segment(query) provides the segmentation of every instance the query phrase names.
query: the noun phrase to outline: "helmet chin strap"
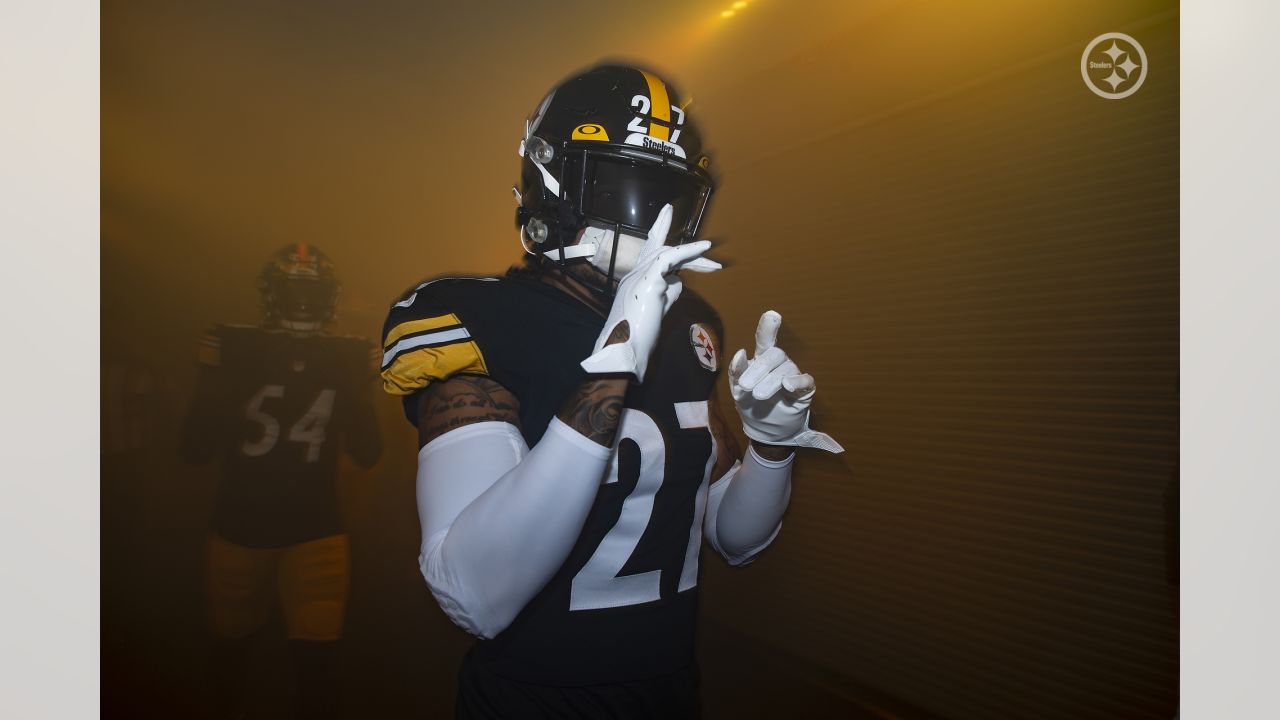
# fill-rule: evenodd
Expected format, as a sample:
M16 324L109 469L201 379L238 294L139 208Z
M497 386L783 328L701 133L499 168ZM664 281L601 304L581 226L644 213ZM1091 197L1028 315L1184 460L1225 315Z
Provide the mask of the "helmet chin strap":
M590 264L602 273L607 274L610 268L610 261L613 260L613 276L616 280L627 274L636 266L637 260L645 242L645 238L640 238L624 233L619 236L616 246L616 256L615 258L614 230L589 226L585 230L582 242L593 242L601 249L590 258Z
M614 230L589 226L584 229L578 243L563 249L564 260L587 258L590 265L604 275L609 273L610 260L614 253ZM622 233L616 246L617 254L613 269L613 277L615 281L633 270L646 239ZM561 260L561 250L553 249L542 253L545 257L555 260Z
M596 244L588 242L584 240L575 245L565 248L563 252L563 259L567 260L586 257L592 257L596 255L598 249ZM558 248L544 252L543 255L553 260L561 260L561 252Z

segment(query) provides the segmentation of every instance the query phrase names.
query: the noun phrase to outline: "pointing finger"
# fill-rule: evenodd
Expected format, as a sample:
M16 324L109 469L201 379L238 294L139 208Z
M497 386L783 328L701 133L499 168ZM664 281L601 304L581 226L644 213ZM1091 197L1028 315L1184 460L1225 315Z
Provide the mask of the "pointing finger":
M759 357L769 349L775 347L779 327L781 322L781 315L771 309L762 314L759 320L755 335L755 356Z

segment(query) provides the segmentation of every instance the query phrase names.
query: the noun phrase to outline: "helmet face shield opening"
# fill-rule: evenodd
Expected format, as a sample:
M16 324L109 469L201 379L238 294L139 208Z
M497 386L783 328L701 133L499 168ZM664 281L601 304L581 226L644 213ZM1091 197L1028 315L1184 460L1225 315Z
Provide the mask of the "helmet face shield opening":
M663 206L670 203L673 208L672 224L666 242L672 246L692 240L696 235L711 189L710 181L675 165L653 160L643 160L620 154L570 150L565 162L562 191L575 206L584 221L604 227L611 227L634 236L645 238Z
M327 315L332 303L332 295L324 284L315 279L303 278L290 278L279 285L277 302L282 315L285 319L305 321L319 319Z
M273 283L270 292L269 304L278 322L284 327L302 329L320 326L332 320L336 301L336 287L315 277L285 277Z

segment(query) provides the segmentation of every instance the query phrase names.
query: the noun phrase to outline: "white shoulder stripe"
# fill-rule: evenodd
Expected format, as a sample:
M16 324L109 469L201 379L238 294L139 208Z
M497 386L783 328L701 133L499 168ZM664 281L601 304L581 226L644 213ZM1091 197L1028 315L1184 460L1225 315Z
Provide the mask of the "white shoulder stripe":
M464 326L433 332L401 339L384 352L382 363L383 370L390 365L393 359L404 351L423 346L458 341L471 338L468 331Z

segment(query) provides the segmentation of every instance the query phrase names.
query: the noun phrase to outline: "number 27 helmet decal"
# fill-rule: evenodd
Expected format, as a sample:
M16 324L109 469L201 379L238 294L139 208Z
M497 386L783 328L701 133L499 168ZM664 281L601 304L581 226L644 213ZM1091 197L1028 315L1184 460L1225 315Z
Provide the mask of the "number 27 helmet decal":
M550 92L527 121L519 148L522 164L516 221L526 250L560 263L594 254L594 246L573 247L578 231L589 225L613 231L611 258L598 291L611 292L616 279L614 263L620 234L644 238L664 204L672 204L674 213L667 244L674 245L694 240L714 186L700 136L676 92L655 74L633 67L601 64L566 80Z

